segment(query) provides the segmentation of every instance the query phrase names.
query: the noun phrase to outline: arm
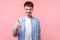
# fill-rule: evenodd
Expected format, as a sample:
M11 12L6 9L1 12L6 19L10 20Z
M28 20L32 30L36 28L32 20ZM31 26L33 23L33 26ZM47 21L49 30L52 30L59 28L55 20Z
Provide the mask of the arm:
M14 27L15 27L13 30L13 35L15 38L18 34L18 30L19 30L21 26L19 22L20 21L17 21Z
M18 30L14 29L16 30L13 30L13 36L16 37L18 33Z
M38 40L41 40L41 34L40 31L41 33L40 26L40 22L38 20Z
M39 35L38 40L41 40L41 36L40 37Z

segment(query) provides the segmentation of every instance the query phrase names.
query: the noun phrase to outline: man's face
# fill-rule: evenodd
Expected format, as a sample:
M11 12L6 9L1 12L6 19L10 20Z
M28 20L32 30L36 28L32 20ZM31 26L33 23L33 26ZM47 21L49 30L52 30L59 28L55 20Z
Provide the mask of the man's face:
M33 9L32 7L26 6L25 7L25 11L27 16L31 16Z

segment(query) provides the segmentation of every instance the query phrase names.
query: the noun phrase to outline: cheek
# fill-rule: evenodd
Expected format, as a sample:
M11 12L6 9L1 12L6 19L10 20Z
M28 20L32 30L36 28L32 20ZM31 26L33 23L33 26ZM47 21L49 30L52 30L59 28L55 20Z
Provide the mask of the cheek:
M26 9L25 12L28 12Z

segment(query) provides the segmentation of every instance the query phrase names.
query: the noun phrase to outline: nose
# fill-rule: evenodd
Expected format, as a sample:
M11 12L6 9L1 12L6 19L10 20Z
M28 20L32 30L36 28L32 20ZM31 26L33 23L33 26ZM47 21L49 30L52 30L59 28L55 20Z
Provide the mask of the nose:
M27 11L30 12L29 8Z

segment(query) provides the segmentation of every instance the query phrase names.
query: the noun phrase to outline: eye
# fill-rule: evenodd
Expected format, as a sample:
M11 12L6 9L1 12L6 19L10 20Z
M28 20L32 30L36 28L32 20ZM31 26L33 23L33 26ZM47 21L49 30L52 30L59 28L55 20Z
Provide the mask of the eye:
M33 9L28 9L31 10Z
M26 10L28 10L27 8Z

